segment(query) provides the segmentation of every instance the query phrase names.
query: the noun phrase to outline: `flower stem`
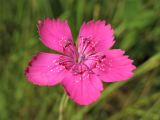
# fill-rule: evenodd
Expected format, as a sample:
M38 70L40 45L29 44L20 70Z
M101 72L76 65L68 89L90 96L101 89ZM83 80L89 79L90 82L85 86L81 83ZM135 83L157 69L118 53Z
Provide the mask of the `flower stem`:
M59 119L57 120L63 120L64 112L64 110L67 104L68 100L68 95L67 97L66 93L64 93L60 102L59 111Z

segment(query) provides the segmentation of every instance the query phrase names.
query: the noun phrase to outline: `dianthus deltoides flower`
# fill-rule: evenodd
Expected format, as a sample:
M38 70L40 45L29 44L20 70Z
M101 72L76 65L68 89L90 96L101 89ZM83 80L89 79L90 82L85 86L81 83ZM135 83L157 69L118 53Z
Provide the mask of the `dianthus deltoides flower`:
M103 89L102 81L105 82L114 82L126 80L132 76L133 72L132 71L136 68L132 64L132 60L127 57L129 56L124 55L124 51L120 49L109 49L113 46L114 42L113 30L110 24L106 25L105 21L90 21L82 24L78 37L78 45L75 44L72 37L71 31L67 22L68 21L62 21L58 19L57 20L48 18L42 21L39 21L38 26L38 30L41 42L49 48L59 52L59 54L40 52L33 57L27 68L25 72L27 78L31 83L42 86L52 86L58 84L62 84L69 97L77 103L81 105L87 105L97 100L100 96L101 92Z

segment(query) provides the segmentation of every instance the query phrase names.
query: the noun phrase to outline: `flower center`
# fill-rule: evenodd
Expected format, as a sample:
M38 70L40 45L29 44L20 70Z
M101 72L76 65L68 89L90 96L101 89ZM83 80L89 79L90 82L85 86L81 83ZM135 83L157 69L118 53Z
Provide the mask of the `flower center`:
M59 65L65 66L64 67L65 69L70 70L75 75L82 74L86 72L87 71L89 73L94 73L93 70L95 68L99 67L99 64L104 61L105 57L106 56L98 53L96 53L95 49L96 43L93 42L91 37L86 38L80 37L81 39L81 43L79 45L78 52L75 45L75 44L69 41L65 43L64 50L65 56L61 56L58 61Z

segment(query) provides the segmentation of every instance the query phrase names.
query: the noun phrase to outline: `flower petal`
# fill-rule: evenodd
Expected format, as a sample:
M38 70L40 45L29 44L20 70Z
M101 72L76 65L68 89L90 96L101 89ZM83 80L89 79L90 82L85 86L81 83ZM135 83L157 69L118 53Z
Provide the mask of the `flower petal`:
M34 84L44 86L49 86L54 85L58 83L63 79L67 72L64 67L59 65L56 61L58 60L61 55L46 53L41 52L39 53L35 56L34 56L29 64L29 65L26 70L25 73L25 74L29 81L33 83Z
M101 80L97 78L98 77L93 74L87 74L87 72L82 75L75 75L71 74L66 77L65 78L62 82L63 85L66 91L70 97L72 99L77 103L81 105L86 105L91 104L91 103L96 101L100 96L102 89L103 91L103 86Z
M71 45L75 44L73 42L71 31L70 29L67 21L64 22L60 20L56 20L47 18L43 21L39 21L38 28L39 33L42 43L46 45L48 47L52 49L60 52L62 53L66 52L63 50L65 50L65 46Z
M105 54L106 57L104 61L96 66L97 69L95 71L99 77L101 79L106 82L114 82L119 81L126 80L132 76L133 75L133 71L136 67L132 64L133 61L132 60L128 58L128 56L123 55L124 53L125 52L119 49L111 49L113 50L108 50Z
M86 23L85 23L81 26L78 39L79 45L81 47L81 46L83 47L84 45L83 41L90 40L93 47L94 46L95 46L95 50L96 52L103 51L107 49L111 48L114 43L113 30L114 29L112 29L110 24L106 25L105 21L99 21L93 22L95 21L90 21ZM81 49L82 49L82 48L79 48Z

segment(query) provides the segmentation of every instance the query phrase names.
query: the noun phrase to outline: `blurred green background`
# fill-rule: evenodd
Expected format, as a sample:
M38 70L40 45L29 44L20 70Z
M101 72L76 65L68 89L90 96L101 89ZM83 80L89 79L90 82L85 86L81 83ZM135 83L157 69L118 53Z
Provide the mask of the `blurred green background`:
M55 120L59 119L68 120L160 120L160 0L7 0L0 0L0 120ZM53 87L43 87L35 86L27 82L27 81L24 75L24 70L32 56L39 51L52 52L41 43L37 32L37 23L39 19L43 19L46 17L59 18L68 20L75 40L79 29L83 21L88 21L92 19L102 19L107 21L107 23L111 23L113 28L115 29L116 43L113 48L120 48L126 50L127 54L136 62L133 63L137 66L134 77L125 82L112 83L104 84L104 90L100 99L94 104L84 107L77 105L70 100L64 105L60 103L64 92L62 86L58 85Z

